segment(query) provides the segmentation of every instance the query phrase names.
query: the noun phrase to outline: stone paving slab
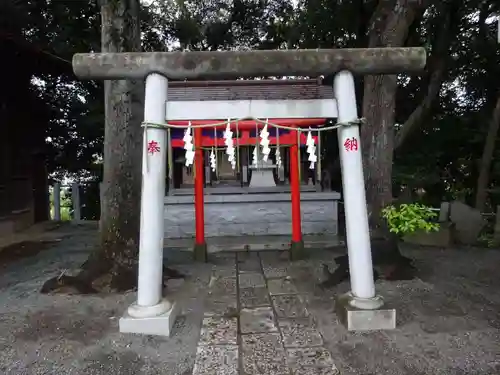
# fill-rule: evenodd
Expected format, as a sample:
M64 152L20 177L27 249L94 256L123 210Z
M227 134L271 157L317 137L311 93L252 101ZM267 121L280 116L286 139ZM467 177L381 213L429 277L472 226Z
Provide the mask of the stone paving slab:
M203 310L205 316L238 316L237 303L237 295L219 295L215 296L213 295L209 295L205 298L204 305L204 312Z
M289 368L286 363L286 357L284 348L279 334L267 333L269 334L255 334L242 336L242 350L243 370L245 374L260 375L289 375Z
M272 301L278 318L305 318L309 316L306 307L303 302L298 295L279 295L277 296L272 296Z
M282 278L286 277L289 273L287 267L280 267L268 265L263 265L263 270L264 274L267 279L278 278Z
M289 277L283 277L285 278L270 279L267 283L270 296L282 295L297 294L298 292L297 288Z
M210 281L209 288L209 294L216 296L236 295L237 289L237 277L213 277Z
M195 375L239 375L239 353L238 346L234 345L224 345L222 346L198 346L195 363L192 374Z
M303 367L298 366L298 367L291 367L292 375L338 375L341 373L335 368L306 367Z
M286 350L289 364L293 367L314 367L327 368L331 369L335 367L333 360L328 350L323 347L317 347L311 348L304 347L300 348L294 348Z
M266 284L263 273L242 273L238 275L239 279L239 288L242 289L249 288L264 287L267 285Z
M237 318L215 317L205 317L203 320L200 336L199 345L237 345Z
M234 278L237 276L236 265L234 264L230 266L214 266L212 272L212 276L217 278L234 277Z
M255 307L270 306L271 304L269 295L267 287L256 287L254 288L250 288L240 289L240 304L242 308L250 308Z
M273 332L277 332L277 327L275 323L274 315L271 307L260 307L251 309L245 308L240 311L240 329L242 334L251 333Z
M280 319L278 323L283 336L283 343L286 348L299 347L314 347L323 345L323 340L321 334L314 326L314 325L310 319Z
M243 252L241 253L237 253L237 266L239 274L249 273L247 272L254 273L261 273L262 271L261 261L257 252Z
M247 260L247 261L239 263L238 266L238 270L240 274L249 273L253 273L260 272L261 265L260 265L259 261L255 260Z
M220 278L229 277L237 277L236 268L236 255L233 253L227 253L223 252L225 253L212 254L209 256L209 260L212 265L212 276Z

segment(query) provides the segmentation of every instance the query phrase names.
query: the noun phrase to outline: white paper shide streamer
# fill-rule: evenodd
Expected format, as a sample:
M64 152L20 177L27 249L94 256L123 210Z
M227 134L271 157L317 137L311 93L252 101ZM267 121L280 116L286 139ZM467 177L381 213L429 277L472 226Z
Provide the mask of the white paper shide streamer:
M209 156L210 161L210 165L212 172L215 172L216 170L216 159L214 149L212 148L210 152L210 158Z
M185 159L185 166L187 167L193 165L195 154L193 142L192 131L191 122L189 122L184 134L183 141L184 141Z
M255 146L253 150L252 157L252 166L257 167L258 161L258 146Z
M282 163L282 161L279 147L277 147L275 151L275 155L276 163L277 167L281 167Z
M260 134L260 144L262 148L263 160L265 162L267 162L270 152L271 151L269 147L270 142L269 139L268 125L267 120Z
M310 130L309 130L306 141L307 151L306 151L309 155L308 160L310 163L310 169L314 169L315 168L315 164L317 161L316 149L315 142L313 138Z
M226 147L226 153L228 156L228 160L231 164L233 171L236 167L235 150L233 142L233 133L231 130L230 125L230 121L229 119L223 136Z

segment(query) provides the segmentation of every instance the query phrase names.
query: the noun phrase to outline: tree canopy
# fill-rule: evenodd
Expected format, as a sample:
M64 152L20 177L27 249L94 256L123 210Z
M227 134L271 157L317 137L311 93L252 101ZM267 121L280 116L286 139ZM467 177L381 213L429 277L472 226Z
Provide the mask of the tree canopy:
M475 202L486 139L498 138L490 127L499 96L498 84L495 79L500 73L500 45L497 40L496 14L500 11L498 1L480 0L428 2L357 0L350 1L302 0L298 1L278 0L257 1L251 0L168 0L150 2L141 9L142 48L147 51L369 47L383 45L424 46L429 50L428 68L421 76L398 75L394 112L394 144L395 150L392 177L393 194L397 196L402 189L425 189L423 200L434 205L445 199L460 198L470 203ZM0 5L0 52L9 69L16 70L16 77L27 77L22 83L18 80L0 88L1 99L12 97L13 87L22 96L36 102L40 112L40 122L50 173L69 173L75 176L100 178L104 131L104 94L102 82L78 81L72 74L70 60L75 52L99 51L101 43L99 5L95 2L36 0L17 1L7 0ZM498 193L493 189L500 177L499 150L494 148L488 169L486 206L490 207L500 203ZM408 23L408 30L399 35L400 41L373 28L401 27L402 20ZM323 143L325 157L334 160L337 150L334 135L328 135ZM8 119L18 115L19 107L10 106L10 116L3 107L1 115ZM359 77L360 111L363 97L363 81ZM398 19L393 14L395 9L404 9L406 13Z

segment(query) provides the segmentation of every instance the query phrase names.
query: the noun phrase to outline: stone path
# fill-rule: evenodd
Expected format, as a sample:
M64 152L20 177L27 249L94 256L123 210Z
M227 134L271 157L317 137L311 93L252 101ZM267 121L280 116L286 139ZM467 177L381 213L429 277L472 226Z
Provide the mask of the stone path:
M328 351L323 345L323 339L307 309L304 296L300 294L285 268L274 267L272 261L268 262L257 252L229 253L225 256L218 258L219 264L214 265L205 304L204 316L197 351L193 375L230 375L234 374L257 375L326 375L339 374Z

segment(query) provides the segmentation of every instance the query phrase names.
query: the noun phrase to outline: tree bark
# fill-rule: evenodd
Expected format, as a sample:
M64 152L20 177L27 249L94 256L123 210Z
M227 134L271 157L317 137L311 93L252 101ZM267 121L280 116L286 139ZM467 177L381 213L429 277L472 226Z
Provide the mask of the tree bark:
M497 136L500 125L500 93L497 99L497 101L491 120L490 120L488 132L486 137L481 160L480 165L480 169L477 183L475 203L475 208L481 211L484 211L486 206L488 186L490 178L490 174L491 166L494 154Z
M142 134L143 83L138 81L122 80L105 82L105 122L103 188L101 207L100 244L82 266L82 270L76 277L62 276L48 280L43 286L41 292L66 292L68 287L79 293L93 293L103 290L128 290L137 286L137 273L140 219ZM140 5L138 0L101 0L102 33L101 42L103 52L139 51L141 46L139 19L139 9Z
M370 216L370 226L372 230L384 230L384 221L381 215L381 210L392 202L392 172L394 141L395 99L397 87L397 77L393 75L365 76L363 103L363 115L367 120L367 125L361 128L361 137L363 148L363 157L365 165L365 180ZM369 29L369 48L403 46L410 26L418 14L424 10L422 3L409 0L397 0L393 1L380 1L372 17Z
M130 265L136 262L138 257L140 213L142 136L143 82L120 79L119 81L105 81L105 122L103 188L103 200L101 204L101 217L100 250L106 258L123 265ZM102 21L101 44L102 52L138 52L141 48L139 14L140 5L138 0L101 0L101 17Z

